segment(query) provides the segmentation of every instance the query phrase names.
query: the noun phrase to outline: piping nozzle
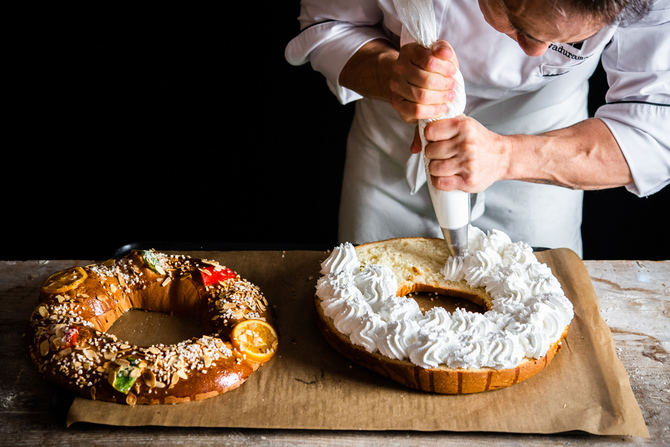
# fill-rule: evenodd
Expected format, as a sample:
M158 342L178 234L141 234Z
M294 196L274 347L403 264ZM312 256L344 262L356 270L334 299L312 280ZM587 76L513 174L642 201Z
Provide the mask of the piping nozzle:
M468 247L468 225L459 228L453 229L441 228L449 252L451 256L460 256L464 255Z

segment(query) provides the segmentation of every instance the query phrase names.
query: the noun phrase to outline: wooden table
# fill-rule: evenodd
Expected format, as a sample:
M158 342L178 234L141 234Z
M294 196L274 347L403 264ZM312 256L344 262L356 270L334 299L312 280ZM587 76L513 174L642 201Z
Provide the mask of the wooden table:
M112 427L78 423L66 429L64 422L70 398L41 379L27 357L24 336L28 318L34 307L39 285L50 274L75 264L84 266L88 261L51 260L47 261L0 261L0 335L2 342L3 366L0 370L0 444L13 446L46 444L123 446L141 444L170 445L288 445L292 446L337 445L384 445L497 445L581 445L585 443L597 445L670 445L670 261L585 261L601 306L601 315L611 329L617 352L629 375L632 388L640 406L651 436L649 439L634 437L606 437L577 433L554 435L524 435L485 433L417 432L387 432L206 429L150 427Z

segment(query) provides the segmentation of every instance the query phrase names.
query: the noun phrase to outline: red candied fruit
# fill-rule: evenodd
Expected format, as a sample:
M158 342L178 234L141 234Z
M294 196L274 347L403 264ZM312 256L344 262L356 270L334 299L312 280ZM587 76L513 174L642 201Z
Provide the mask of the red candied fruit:
M78 338L79 332L76 326L70 326L66 329L62 338L61 349L62 349L74 346L76 343Z
M201 269L201 274L204 286L207 286L228 280L229 279L237 277L237 273L230 269L226 267L218 266L209 266Z

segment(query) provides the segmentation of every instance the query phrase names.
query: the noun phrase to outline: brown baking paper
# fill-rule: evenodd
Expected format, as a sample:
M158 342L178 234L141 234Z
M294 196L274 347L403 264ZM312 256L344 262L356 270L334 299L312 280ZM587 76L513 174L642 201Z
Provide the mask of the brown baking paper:
M553 433L578 430L594 434L649 436L640 409L632 392L626 371L616 355L609 329L600 316L596 296L586 269L578 256L567 248L538 252L537 257L551 267L575 307L575 317L563 346L547 369L526 381L504 389L469 395L437 395L408 389L349 362L326 344L316 326L313 298L321 261L327 256L326 252L304 251L194 252L193 256L216 259L236 270L244 277L260 286L276 311L280 346L277 354L238 389L208 400L174 405L135 407L76 398L69 411L67 423L85 422L125 426L166 426L349 430L483 431L526 433ZM160 325L151 329L160 341L166 340L173 325Z

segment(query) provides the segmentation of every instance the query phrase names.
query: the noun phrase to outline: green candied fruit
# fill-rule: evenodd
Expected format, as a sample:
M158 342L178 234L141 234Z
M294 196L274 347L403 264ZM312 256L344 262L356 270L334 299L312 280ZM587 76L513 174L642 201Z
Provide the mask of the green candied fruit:
M160 274L166 274L162 267L159 259L155 251L153 249L149 250L142 250L142 257L145 263L154 271Z
M136 381L136 378L131 378L133 377L122 375L120 371L116 376L116 378L114 382L113 387L122 393L127 394Z
M129 365L135 366L139 365L140 361L138 358L131 356L127 356L126 359L131 364Z
M130 366L121 368L116 374L112 386L117 390L125 394L127 394L136 381L136 377L131 377L131 373L135 368Z

